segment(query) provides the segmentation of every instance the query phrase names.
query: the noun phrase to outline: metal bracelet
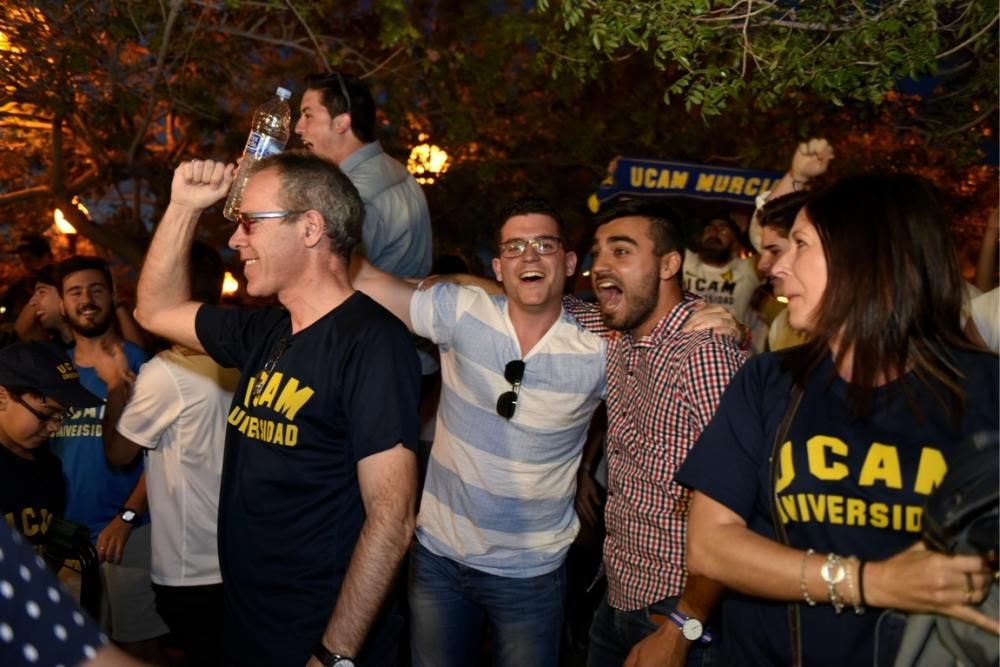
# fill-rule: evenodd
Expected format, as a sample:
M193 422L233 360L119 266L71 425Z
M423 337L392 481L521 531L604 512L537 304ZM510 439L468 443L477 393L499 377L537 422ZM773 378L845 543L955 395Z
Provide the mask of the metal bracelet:
M836 585L842 582L846 576L846 569L841 561L841 557L837 554L831 552L827 556L826 561L822 567L820 572L822 580L827 583L828 596L831 604L838 615L844 610L844 602L842 597L838 593L836 589Z
M816 552L810 548L806 550L806 551L802 559L800 569L800 588L805 602L810 606L815 606L816 602L809 595L806 576L806 570L808 558Z

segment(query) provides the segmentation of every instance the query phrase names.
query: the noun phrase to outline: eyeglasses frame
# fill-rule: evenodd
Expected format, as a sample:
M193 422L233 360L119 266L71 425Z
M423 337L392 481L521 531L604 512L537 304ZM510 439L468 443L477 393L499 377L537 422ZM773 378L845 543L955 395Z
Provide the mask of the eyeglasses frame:
M72 408L68 408L62 412L50 415L42 413L25 401L19 393L8 390L8 393L13 401L19 404L24 408L38 420L40 424L49 425L57 429L63 424L65 420L71 416L73 412Z
M530 245L538 255L545 256L554 254L564 247L562 238L558 236L546 235L542 235L531 239L510 239L499 244L499 253L501 257L511 259L521 257ZM553 240L557 242L557 248L549 252L544 252L539 248L542 240ZM514 243L524 243L523 248L515 254L508 254L509 245Z
M243 229L246 235L252 234L253 225L262 220L279 219L300 215L308 211L309 209L303 210L294 210L272 211L245 213L241 211L236 214L236 221Z

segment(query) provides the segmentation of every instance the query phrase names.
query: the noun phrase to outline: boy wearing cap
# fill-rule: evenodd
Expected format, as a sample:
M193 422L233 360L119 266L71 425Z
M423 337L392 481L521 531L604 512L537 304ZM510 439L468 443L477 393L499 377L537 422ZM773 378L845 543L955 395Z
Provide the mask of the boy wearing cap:
M50 343L35 342L31 343L17 343L0 350L0 475L0 511L7 522L26 536L38 552L43 552L45 536L53 518L63 513L66 495L60 460L43 447L61 425L69 408L81 408L98 406L102 401L80 385L78 373L70 360L58 347Z

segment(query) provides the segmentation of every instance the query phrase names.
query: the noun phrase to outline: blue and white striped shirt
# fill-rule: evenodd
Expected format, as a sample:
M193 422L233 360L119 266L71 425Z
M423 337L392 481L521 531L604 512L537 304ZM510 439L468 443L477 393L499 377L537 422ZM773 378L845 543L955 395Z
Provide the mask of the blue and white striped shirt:
M417 523L417 539L431 552L493 575L523 578L537 576L559 568L580 526L574 508L577 468L592 414L605 392L606 345L601 338L584 330L565 310L539 342L523 357L504 297L491 297L479 288L440 284L427 291L415 293L409 308L414 331L440 345L443 386L433 445ZM510 421L496 414L498 396L512 388L503 373L508 361L524 358L525 369L515 413Z

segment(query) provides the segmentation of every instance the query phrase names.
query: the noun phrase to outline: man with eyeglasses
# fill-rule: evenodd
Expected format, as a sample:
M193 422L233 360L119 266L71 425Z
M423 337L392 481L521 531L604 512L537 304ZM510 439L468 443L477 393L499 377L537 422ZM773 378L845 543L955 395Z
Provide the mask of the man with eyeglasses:
M103 406L74 411L51 440L52 451L61 459L67 482L66 519L88 526L100 561L104 594L108 604L102 623L109 635L133 656L151 662L163 659L159 639L170 631L156 612L150 575L151 537L142 460L137 459L122 467L111 466L104 457L102 430L116 426L105 422ZM99 257L73 256L57 264L56 285L60 292L62 313L72 330L74 342L68 353L79 371L82 385L103 399L107 398L107 386L119 373L133 377L148 357L138 346L123 340L115 329L114 285L108 263ZM121 367L103 364L108 348L118 348L124 361Z
M242 370L229 411L219 508L219 554L225 602L224 664L303 667L395 664L401 621L389 593L396 570L412 538L416 480L417 403L420 369L406 330L396 318L352 287L348 270L350 256L360 238L365 209L356 189L334 164L303 151L286 151L255 164L229 244L243 261L247 293L257 297L276 296L284 309L219 308L191 300L187 257L201 212L224 198L232 182L234 166L199 159L184 163L175 170L170 203L151 243L139 281L137 318L144 327L189 349L206 352L221 365Z
M0 351L0 515L27 538L37 552L44 555L46 536L53 519L64 514L66 491L61 462L44 447L54 433L59 429L71 408L81 409L101 405L101 400L79 384L79 375L70 360L60 348L49 342L14 343Z
M369 261L379 269L400 277L421 277L427 275L432 262L432 234L429 210L424 194L415 179L402 164L385 153L375 137L375 103L367 84L356 77L336 73L311 75L305 78L306 89L300 104L300 116L293 129L306 149L338 166L357 188L365 207L365 219L360 247Z
M354 284L391 310L416 333L440 345L443 383L441 400L410 564L411 656L416 667L461 667L478 663L484 626L490 624L493 665L557 665L566 581L564 561L579 527L574 507L577 468L591 417L604 392L605 345L600 338L583 330L561 308L564 284L576 267L576 254L565 249L560 215L546 201L532 199L515 202L499 215L496 229L497 255L492 266L505 294L492 297L480 288L441 283L423 292L358 260Z

